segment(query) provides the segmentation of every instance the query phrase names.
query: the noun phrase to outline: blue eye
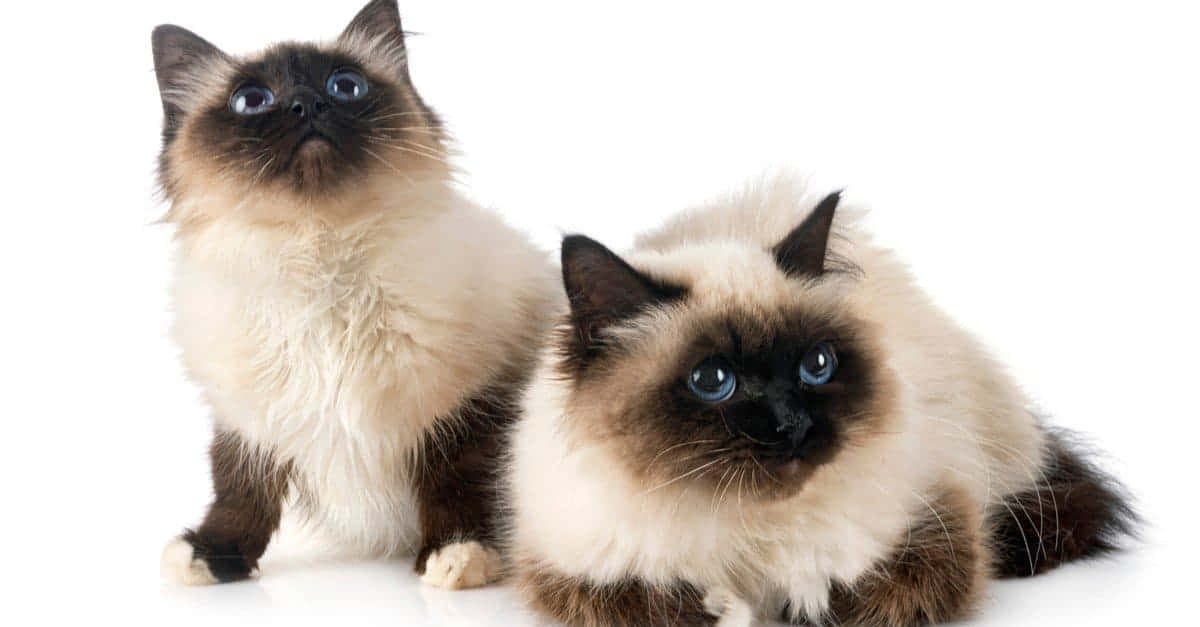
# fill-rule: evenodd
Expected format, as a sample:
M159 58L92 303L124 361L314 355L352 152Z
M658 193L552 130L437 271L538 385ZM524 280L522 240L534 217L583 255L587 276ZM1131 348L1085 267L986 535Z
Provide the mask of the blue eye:
M728 400L733 394L736 388L736 377L732 369L724 359L717 357L713 357L705 360L696 366L690 374L687 381L689 390L697 397L706 402L717 403Z
M803 383L812 386L819 386L829 383L836 372L838 365L836 354L832 346L826 342L820 342L811 348L801 361L799 367L799 376Z
M330 75L326 84L326 90L330 96L341 102L349 102L359 100L367 95L368 89L367 80L360 74L351 70L339 70Z
M230 108L236 113L243 115L255 115L263 112L273 104L275 100L274 95L270 89L261 86L247 85L236 90L230 100Z

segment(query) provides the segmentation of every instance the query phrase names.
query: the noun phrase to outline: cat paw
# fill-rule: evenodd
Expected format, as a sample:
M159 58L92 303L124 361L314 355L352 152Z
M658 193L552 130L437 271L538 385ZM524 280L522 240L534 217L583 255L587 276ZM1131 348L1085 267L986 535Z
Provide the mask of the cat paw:
M193 531L188 531L181 537L169 543L163 551L160 563L161 570L165 578L174 583L188 585L206 585L243 580L257 575L256 560L247 558L234 543L224 542L203 536Z
M709 589L703 600L705 611L717 618L716 627L751 627L755 622L754 610L743 600L727 589L718 587Z
M163 576L172 583L186 585L209 585L218 583L218 579L213 575L207 563L203 558L196 557L194 547L183 538L172 540L164 549L161 558L160 566Z
M448 544L428 554L421 580L428 585L448 589L459 589L483 586L498 580L501 572L501 561L498 553L476 541L468 541Z

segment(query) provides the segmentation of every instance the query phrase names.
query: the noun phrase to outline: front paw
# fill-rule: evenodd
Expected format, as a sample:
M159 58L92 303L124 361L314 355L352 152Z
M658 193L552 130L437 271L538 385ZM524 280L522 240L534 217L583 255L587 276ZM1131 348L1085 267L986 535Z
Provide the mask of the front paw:
M171 541L162 551L160 567L164 578L173 583L187 585L209 585L219 583L209 568L205 560L196 557L193 546L182 538Z
M755 622L755 614L750 605L730 591L724 588L717 587L708 590L703 601L705 611L717 618L716 627L751 627Z
M207 542L192 531L171 542L164 548L161 558L160 566L164 577L173 583L187 585L208 585L236 581L248 578L256 574L255 566L234 547L227 543Z
M459 589L483 586L498 580L501 573L501 561L498 553L477 541L467 541L447 544L428 553L420 580L429 585L447 589Z

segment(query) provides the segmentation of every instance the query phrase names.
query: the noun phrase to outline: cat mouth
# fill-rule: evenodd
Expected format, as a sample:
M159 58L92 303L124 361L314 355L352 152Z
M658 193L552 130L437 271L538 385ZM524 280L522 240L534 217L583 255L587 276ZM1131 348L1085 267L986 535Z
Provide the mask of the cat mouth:
M314 129L310 129L299 140L296 145L296 152L299 152L309 146L316 144L323 144L332 148L334 145L332 139L326 135Z
M288 165L296 164L301 166L323 160L331 155L337 148L332 138L317 130L309 128L296 142L288 159Z

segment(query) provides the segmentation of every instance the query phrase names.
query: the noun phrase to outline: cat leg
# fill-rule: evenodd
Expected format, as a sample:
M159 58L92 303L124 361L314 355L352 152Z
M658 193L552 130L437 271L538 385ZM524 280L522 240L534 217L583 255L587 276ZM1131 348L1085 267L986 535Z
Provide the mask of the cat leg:
M996 553L996 575L1000 577L1019 577L1036 575L1052 569L1067 561L1103 555L1117 549L1125 538L1133 535L1138 519L1116 481L1091 464L1065 431L1047 432L1046 454L1035 487L1006 497L1000 506L992 508L989 525L992 545Z
M162 555L162 569L165 576L174 582L192 585L199 585L237 581L251 576L272 535L278 527L288 484L288 468L277 467L270 454L248 445L238 435L228 432L218 432L209 448L215 498L200 526L168 544Z
M711 626L748 627L753 619L750 609L732 596L718 592L705 596L697 586L682 582L669 586L650 585L639 579L631 578L615 583L596 584L585 579L561 574L535 564L527 563L518 567L517 583L530 605L543 615L574 627ZM728 612L720 617L714 612Z
M934 624L963 618L974 609L989 574L990 555L983 538L981 507L960 490L949 488L932 493L927 499L928 509L912 523L906 535L900 538L901 544L891 556L849 585L835 584L830 592L829 620L834 624L891 627L911 627Z
M499 496L499 466L505 430L515 417L515 403L520 384L496 386L464 404L453 416L442 421L426 441L416 475L422 543L413 568L426 584L449 589L457 589L483 586L500 579L503 570L501 558L496 548L498 521L496 507Z

